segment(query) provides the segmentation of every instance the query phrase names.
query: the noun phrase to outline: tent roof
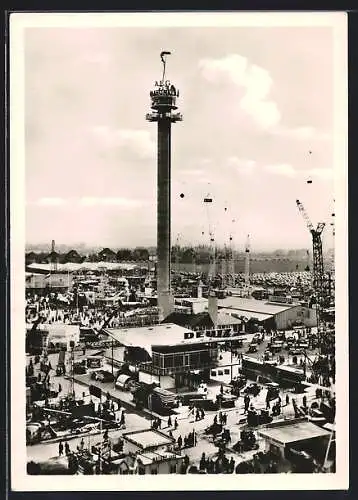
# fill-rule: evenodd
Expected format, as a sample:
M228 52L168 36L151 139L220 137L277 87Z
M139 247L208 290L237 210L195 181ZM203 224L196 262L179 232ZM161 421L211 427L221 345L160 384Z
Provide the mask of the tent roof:
M220 308L226 308L248 312L265 314L271 316L282 312L293 307L297 306L297 304L283 304L271 303L269 302L232 296L217 300Z
M329 436L329 432L308 421L289 421L283 424L272 427L267 427L259 431L259 435L265 438L271 439L285 445L292 443L303 441L316 438Z
M105 329L105 332L114 339L123 345L130 347L140 347L145 349L150 354L152 345L173 345L197 343L201 341L195 338L191 339L186 339L184 334L191 331L190 329L171 323L163 323L158 325L141 327L133 327L120 329L112 328ZM207 343L210 339L206 339Z
M253 319L257 319L259 322L264 321L270 319L274 315L270 314L265 314L253 311L246 310L240 309L222 308L224 309L219 309L219 315L222 311L222 313L226 313L227 315L231 314L237 316L242 316L248 319L248 320Z

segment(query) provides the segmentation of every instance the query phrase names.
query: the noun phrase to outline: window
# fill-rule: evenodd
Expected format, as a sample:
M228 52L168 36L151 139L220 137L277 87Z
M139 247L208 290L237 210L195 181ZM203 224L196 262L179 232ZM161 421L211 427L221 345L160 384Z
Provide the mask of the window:
M170 472L171 474L175 474L177 472L177 468L176 464L171 464L170 467Z
M211 376L216 376L216 371L212 370L211 372Z
M224 373L225 375L229 375L230 373L230 369L224 369Z
M145 475L145 468L143 467L138 467L138 474L141 475Z
M222 376L223 375L223 371L221 370L219 370L218 373L219 376Z

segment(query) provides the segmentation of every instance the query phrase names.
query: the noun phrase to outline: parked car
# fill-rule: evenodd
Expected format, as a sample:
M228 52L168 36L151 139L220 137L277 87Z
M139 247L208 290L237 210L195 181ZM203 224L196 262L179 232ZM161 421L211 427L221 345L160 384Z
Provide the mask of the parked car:
M289 350L289 352L288 350L289 355L301 355L302 353L302 349L296 346L292 346Z
M87 369L85 365L86 364L80 363L75 363L73 368L74 374L85 374L87 373Z
M254 334L253 338L253 342L255 342L259 344L261 344L263 340L263 338L262 334L258 333L257 333L255 334Z
M256 353L258 350L258 344L255 342L251 342L251 344L250 344L248 349L248 353Z
M113 382L114 380L114 376L110 372L103 370L99 370L94 372L91 374L91 379L94 380L102 382Z
M276 399L278 398L280 393L279 388L280 390L279 384L270 382L272 383L267 383L266 386L267 390L268 390L266 398L271 401Z
M260 393L261 389L259 385L255 383L252 383L246 387L243 392L248 394L252 394L255 397Z

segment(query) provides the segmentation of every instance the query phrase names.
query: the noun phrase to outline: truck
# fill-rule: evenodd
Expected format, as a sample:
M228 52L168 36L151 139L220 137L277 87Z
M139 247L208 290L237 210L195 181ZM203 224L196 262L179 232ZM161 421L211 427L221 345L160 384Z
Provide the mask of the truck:
M139 408L146 408L163 415L171 414L172 409L178 406L178 398L174 393L161 388L153 384L140 383L139 387L133 392L133 399L138 409Z

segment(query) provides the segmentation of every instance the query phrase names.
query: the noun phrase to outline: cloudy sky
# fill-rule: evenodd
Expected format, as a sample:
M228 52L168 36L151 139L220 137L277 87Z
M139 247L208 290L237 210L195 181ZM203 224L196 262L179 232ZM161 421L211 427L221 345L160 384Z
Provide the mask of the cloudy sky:
M173 125L172 146L172 237L174 242L179 234L181 243L207 243L208 217L213 223L218 243L224 243L232 230L236 247L243 248L247 232L251 234L252 249L299 248L310 246L310 236L294 202L300 197L315 225L321 219L329 224L333 203L333 32L329 27L267 28L121 28L27 28L25 38L26 239L28 243L56 242L66 244L84 243L114 247L156 244L156 124L145 122L145 115L150 109L149 92L161 73L160 50L170 50L173 54L168 58L167 75L180 91L179 105L184 121ZM208 192L213 198L211 214L206 213L203 201Z

